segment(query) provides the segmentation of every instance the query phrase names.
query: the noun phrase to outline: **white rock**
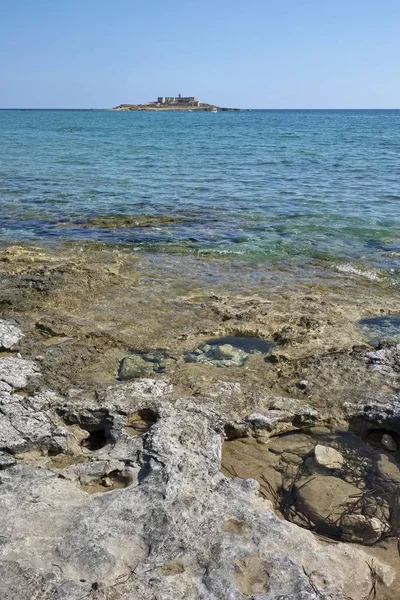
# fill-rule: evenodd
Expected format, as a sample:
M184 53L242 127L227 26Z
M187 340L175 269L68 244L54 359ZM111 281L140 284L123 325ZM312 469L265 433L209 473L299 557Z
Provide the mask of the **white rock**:
M0 319L0 349L10 349L14 347L21 339L23 335L21 331L16 324L11 321Z
M341 469L344 463L344 459L342 455L338 451L331 447L325 446L318 444L315 448L315 460L319 465L329 469Z

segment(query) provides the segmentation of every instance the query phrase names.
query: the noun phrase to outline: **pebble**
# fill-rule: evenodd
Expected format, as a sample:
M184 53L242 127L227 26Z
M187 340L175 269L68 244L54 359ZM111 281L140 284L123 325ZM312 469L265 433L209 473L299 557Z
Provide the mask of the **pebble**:
M393 438L388 434L385 433L382 437L381 442L384 447L391 452L395 452L397 449L397 445Z

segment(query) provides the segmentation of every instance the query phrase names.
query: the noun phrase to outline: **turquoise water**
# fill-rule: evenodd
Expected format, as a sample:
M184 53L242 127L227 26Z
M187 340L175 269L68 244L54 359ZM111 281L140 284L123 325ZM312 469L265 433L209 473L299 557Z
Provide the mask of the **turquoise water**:
M296 256L366 264L377 268L398 270L400 254L400 111L256 111L209 114L192 112L177 113L90 111L0 111L0 241L84 240L127 244L135 248L200 253L229 253L269 258ZM182 218L177 222L109 229L86 223L96 216L155 214Z

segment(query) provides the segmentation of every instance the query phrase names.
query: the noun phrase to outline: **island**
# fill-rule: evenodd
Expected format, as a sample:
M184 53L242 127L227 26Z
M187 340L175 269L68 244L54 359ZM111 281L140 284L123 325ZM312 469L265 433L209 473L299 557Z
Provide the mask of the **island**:
M152 101L145 104L121 104L113 108L112 110L119 111L177 111L181 110L188 111L206 111L210 112L229 111L239 111L242 109L236 108L232 108L220 107L206 103L202 103L195 97L186 97L179 93L178 96L172 97L158 97L156 101Z

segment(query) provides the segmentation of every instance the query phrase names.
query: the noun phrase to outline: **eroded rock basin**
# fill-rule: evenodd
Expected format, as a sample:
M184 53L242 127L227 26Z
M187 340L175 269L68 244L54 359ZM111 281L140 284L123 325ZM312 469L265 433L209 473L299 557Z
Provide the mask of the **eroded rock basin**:
M352 432L330 430L324 427L315 427L310 430L300 431L266 439L260 433L224 442L222 457L222 469L225 474L245 478L251 477L259 481L261 493L272 501L277 511L286 518L303 526L336 539L371 544L389 537L398 537L400 530L399 514L400 472L398 460L398 448L399 436L393 432L389 433L383 430L373 430L367 434L366 439L375 443L368 443ZM365 524L365 536L351 535L349 522L353 520ZM376 519L371 525L376 527L376 534L369 536L367 519Z

